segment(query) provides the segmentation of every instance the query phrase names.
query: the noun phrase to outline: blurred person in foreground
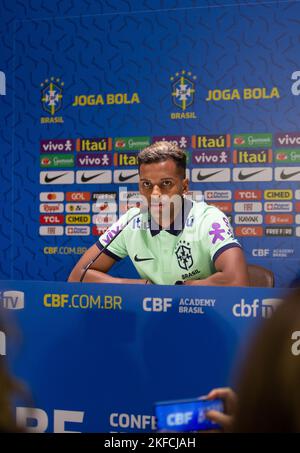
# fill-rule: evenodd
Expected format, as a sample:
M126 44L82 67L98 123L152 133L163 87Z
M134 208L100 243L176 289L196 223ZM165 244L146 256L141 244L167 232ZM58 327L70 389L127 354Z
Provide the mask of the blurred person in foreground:
M16 379L10 374L5 355L0 354L0 433L18 433L25 432L25 429L17 425L15 413L15 398L21 398L29 402L29 391L23 382ZM0 314L1 318L0 327L0 331L3 333L7 331L3 324L1 313Z
M247 267L242 249L238 241L234 238L232 228L226 215L217 208L203 202L193 202L186 198L188 191L188 180L186 176L186 154L172 143L162 141L147 147L138 154L139 180L139 192L143 200L142 209L135 207L130 209L100 237L98 241L87 251L75 266L69 277L68 282L128 283L143 284L149 283L170 285L177 284L192 285L249 286ZM107 274L112 265L126 256L130 257L141 279L116 278Z
M241 371L236 393L228 388L214 389L207 395L207 399L222 398L225 404L225 414L214 411L207 412L207 418L220 424L225 432L244 432L248 433L261 432L300 432L300 333L300 289L298 288L289 293L270 318L263 321L257 334L251 344Z

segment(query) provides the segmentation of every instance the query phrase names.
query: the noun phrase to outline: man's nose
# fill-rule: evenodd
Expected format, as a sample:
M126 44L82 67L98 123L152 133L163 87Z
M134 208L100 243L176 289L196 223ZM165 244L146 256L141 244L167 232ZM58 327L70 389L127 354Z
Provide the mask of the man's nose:
M154 185L153 187L151 196L156 197L160 197L161 195L161 191L159 186L158 185Z

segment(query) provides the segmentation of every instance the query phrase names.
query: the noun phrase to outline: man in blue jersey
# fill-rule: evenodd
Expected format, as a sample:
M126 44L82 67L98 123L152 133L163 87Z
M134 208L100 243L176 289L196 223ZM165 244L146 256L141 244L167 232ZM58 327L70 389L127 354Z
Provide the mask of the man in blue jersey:
M193 202L186 198L188 190L188 180L186 176L186 154L170 142L158 142L141 151L138 156L139 172L139 190L144 200L144 209L130 208L115 224L111 226L83 256L70 274L69 281L80 281L83 274L85 282L132 283L176 284L193 285L249 286L246 260L240 245L233 235L232 229L226 216L222 211L203 202ZM125 279L109 276L108 272L112 265L126 256L130 257L141 279ZM101 250L103 251L86 271L86 265L98 256Z

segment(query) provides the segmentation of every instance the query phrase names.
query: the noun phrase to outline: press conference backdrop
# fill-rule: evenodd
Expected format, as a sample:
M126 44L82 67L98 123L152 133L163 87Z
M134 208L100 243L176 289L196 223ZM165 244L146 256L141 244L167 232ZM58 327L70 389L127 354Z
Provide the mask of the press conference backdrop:
M6 95L0 98L6 125L1 134L5 153L2 190L6 201L3 207L1 238L3 254L10 266L1 264L1 274L6 278L44 280L65 280L74 264L84 252L113 221L128 208L137 192L137 154L140 149L158 140L172 140L187 152L191 193L193 197L202 194L207 202L215 204L230 217L235 233L244 247L248 261L274 270L276 286L286 286L295 276L299 264L300 206L300 138L299 117L300 69L298 59L299 16L300 6L296 1L246 5L216 6L216 2L199 2L199 8L187 1L160 7L160 2L131 4L120 2L121 13L105 2L97 8L87 5L87 11L59 4L57 16L50 5L47 11L42 3L34 10L22 1L17 4L19 15L11 34L2 36L10 73ZM114 268L115 275L135 275L131 264L127 260ZM10 7L2 6L7 29L13 24ZM127 191L122 200L120 194L126 187ZM200 7L209 3L214 8ZM10 131L13 137L10 149Z
M197 397L206 393L215 386L234 385L236 371L245 356L245 350L261 319L271 315L282 295L280 289L192 287L118 285L74 284L52 282L14 281L0 281L0 303L9 326L15 333L6 339L6 349L1 349L1 354L7 352L12 372L18 377L24 379L32 391L35 411L29 414L23 403L18 405L17 411L18 419L39 430L51 432L68 431L93 432L150 432L155 429L154 403L158 401ZM21 337L16 334L16 325Z

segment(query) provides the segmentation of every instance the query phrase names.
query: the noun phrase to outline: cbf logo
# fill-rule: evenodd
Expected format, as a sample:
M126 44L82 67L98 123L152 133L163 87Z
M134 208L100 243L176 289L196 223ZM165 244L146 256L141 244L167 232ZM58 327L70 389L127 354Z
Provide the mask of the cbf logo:
M43 110L52 116L51 117L41 118L41 123L63 123L63 117L55 117L56 113L62 108L63 88L64 84L59 78L51 77L50 79L46 79L41 85L41 99Z
M262 299L261 301L258 299L254 299L252 303L245 303L245 299L241 299L240 303L234 304L232 311L234 316L237 317L255 318L259 317L266 318L270 318L277 307L281 301L280 299L275 299Z
M181 72L177 72L174 76L170 77L172 89L172 101L174 105L183 111L180 113L171 113L171 119L185 119L196 118L195 112L186 112L187 108L194 104L195 94L195 82L197 77L192 75L192 73L182 70Z
M189 243L185 241L180 241L177 248L175 253L177 258L178 264L181 268L185 270L189 270L192 267L193 263L193 258L191 252L191 248Z
M4 292L0 292L0 306L5 309L24 309L24 293L19 291L2 291Z

